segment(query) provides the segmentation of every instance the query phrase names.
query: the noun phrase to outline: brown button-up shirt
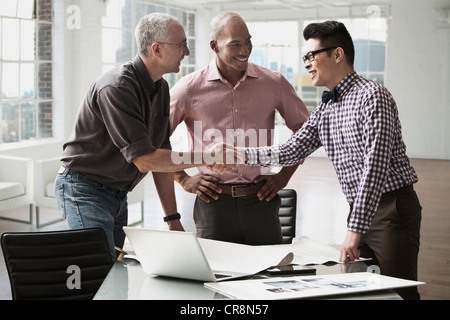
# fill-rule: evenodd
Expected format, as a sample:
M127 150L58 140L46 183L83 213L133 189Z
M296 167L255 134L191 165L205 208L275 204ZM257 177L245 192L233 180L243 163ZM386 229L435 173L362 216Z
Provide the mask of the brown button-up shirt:
M162 79L154 83L140 57L136 56L134 60L109 71L104 74L92 84L86 97L80 107L72 134L69 140L64 144L62 162L65 166L90 178L102 184L122 190L131 191L146 174L140 173L132 161L136 157L153 152L157 149L170 149L169 104L170 99L168 85L166 81Z

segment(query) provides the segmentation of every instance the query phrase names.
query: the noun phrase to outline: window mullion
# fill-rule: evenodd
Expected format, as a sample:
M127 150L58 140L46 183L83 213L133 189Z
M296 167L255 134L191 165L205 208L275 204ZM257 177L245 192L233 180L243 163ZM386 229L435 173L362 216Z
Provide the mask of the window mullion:
M35 23L35 32L34 55L35 55L34 62L35 72L34 76L35 82L34 86L35 88L34 98L35 98L34 102L35 110L35 117L34 121L35 129L35 134L36 138L40 137L39 116L39 64L40 66L39 59L39 55L38 50L39 52L38 44L40 43L39 40L39 26L37 14L37 2L36 5L36 9L35 16L36 14Z

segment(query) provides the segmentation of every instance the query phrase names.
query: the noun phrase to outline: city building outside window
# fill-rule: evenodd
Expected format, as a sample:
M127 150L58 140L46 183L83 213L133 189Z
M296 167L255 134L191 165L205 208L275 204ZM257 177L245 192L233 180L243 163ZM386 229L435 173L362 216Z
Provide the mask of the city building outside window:
M355 70L359 75L378 82L384 85L385 79L386 46L387 36L387 20L381 17L376 19L376 23L371 19L367 18L339 19L337 20L345 24L353 39L355 50L355 61L354 66ZM303 65L301 71L301 96L307 107L310 112L316 108L320 104L323 91L328 89L323 87L314 87L310 79L310 77ZM303 29L309 24L317 21L304 21Z
M314 87L300 57L303 53L302 48L303 44L297 21L272 21L268 22L247 22L252 37L253 49L250 61L274 71L280 72L291 84L305 103L310 112L320 104L322 92L327 89L323 87ZM385 78L386 45L387 35L387 19L380 17L375 21L363 16L363 18L343 19L338 19L345 24L353 38L355 47L355 69L360 75L384 84ZM309 24L318 20L304 20L301 31ZM277 125L282 125L283 121L277 113Z
M165 6L146 1L130 0L109 0L107 4L107 10L106 15L102 20L103 36L102 34L103 43L102 48L103 72L114 66L119 65L133 59L137 53L137 47L134 35L135 26L144 15L154 12L158 12L167 13L177 18L179 22L183 25L187 36L190 55L182 61L180 72L164 75L164 78L168 81L170 88L183 76L195 71L195 33L196 29L195 16L195 12L182 9Z
M0 119L1 123L0 144L53 137L53 124L52 115L53 107L52 84L52 72L53 68L52 57L52 0L2 0L0 7L0 33L1 37L0 46Z
M299 50L298 21L272 21L270 22L248 22L247 25L252 38L253 49L249 60L254 63L276 72L280 72L298 92L299 75ZM276 127L280 127L284 125L284 121L277 111L275 118Z

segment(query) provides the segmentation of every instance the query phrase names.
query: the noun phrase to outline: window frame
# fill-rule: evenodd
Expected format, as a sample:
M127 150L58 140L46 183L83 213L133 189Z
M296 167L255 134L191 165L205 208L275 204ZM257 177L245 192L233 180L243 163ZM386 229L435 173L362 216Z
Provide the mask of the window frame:
M0 128L0 145L20 144L26 141L53 138L53 123L52 119L53 109L53 79L52 75L53 71L53 0L41 1L36 0L29 4L33 4L33 10L30 17L19 16L18 7L17 5L15 14L7 15L0 15L0 35L5 30L3 28L5 20L18 21L18 31L19 35L18 46L18 55L17 59L5 59L3 53L4 45L0 42ZM11 97L4 97L4 82L3 71L7 64L17 64L17 96ZM23 47L22 38L27 36L22 34L23 22L30 21L34 23L33 39L34 59L23 59ZM33 82L33 96L29 97L23 96L22 89L23 78L22 71L23 66L32 66L33 66L34 75ZM4 108L8 105L16 105L17 109L16 114L11 120L5 120ZM11 135L11 131L8 129L10 122L15 126L16 138L9 141L5 135ZM40 30L41 26L49 28L49 34L41 35ZM33 115L29 112L23 111L29 105L33 106ZM44 90L40 89L40 83L45 83ZM47 71L40 69L47 64ZM41 47L41 39L46 43ZM30 119L31 117L33 125L29 125ZM50 48L46 51L42 50L44 48ZM32 128L27 130L28 125Z
M384 66L383 71L372 71L367 68L364 70L358 69L356 63L360 53L358 50L356 41L361 40L366 41L368 55L370 55L370 48L374 46L380 45L380 41L378 41L374 38L371 38L370 32L368 32L369 39L355 37L352 30L354 21L363 20L367 22L368 27L370 27L372 22L370 18L366 17L362 17L354 16L356 17L341 18L336 20L344 23L352 37L355 48L355 71L361 76L365 77L365 78L374 80L372 75L382 75L383 81L379 82L384 85L386 77L386 64L387 52L386 50L387 36L384 40ZM305 76L308 80L309 78L308 72L306 70L303 63L302 63L299 75L299 93L309 112L311 112L320 105L323 92L328 89L324 87L306 86L303 85L303 80ZM320 19L305 19L303 22L303 29L310 23L325 21L330 19L322 18ZM388 22L387 18L379 16L379 22L384 21L387 33ZM304 93L309 91L311 96L309 97ZM369 65L370 61L368 58L367 65ZM303 44L305 42L303 38Z
M170 88L183 76L195 71L196 67L195 47L196 41L196 35L195 33L197 25L196 18L196 12L195 10L172 6L150 1L141 0L112 0L108 5L112 6L118 3L120 4L117 8L123 9L124 4L128 1L130 1L131 6L130 21L127 26L123 26L121 13L119 16L120 21L116 21L116 26L108 25L104 25L103 20L101 26L103 35L106 30L119 32L121 36L119 43L121 46L118 48L123 48L123 37L125 32L131 33L131 55L125 59L117 60L114 62L104 62L103 57L104 52L102 52L103 72L104 72L113 67L122 65L124 63L134 58L138 54L137 49L136 40L134 36L134 30L141 17L145 14L152 12L161 12L170 14L178 18L178 13L186 13L186 22L180 21L185 29L187 37L190 52L190 56L186 57L181 63L180 72L163 75L168 82ZM142 13L141 8L137 9L138 5L143 6L148 8L152 6L155 8L155 11L149 11ZM192 21L194 24L193 34L190 32L190 28Z

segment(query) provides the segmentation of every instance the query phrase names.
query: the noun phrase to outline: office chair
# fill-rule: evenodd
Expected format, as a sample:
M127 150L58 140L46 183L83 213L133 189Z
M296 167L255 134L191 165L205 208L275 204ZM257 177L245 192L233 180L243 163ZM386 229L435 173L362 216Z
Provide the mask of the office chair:
M18 208L28 206L29 210L28 219L25 221L22 217L6 216L0 216L0 219L29 224L32 224L33 200L33 161L29 158L15 157L3 155L0 155L0 211L7 211Z
M107 243L106 236L103 229L90 229L43 232L18 232L4 233L1 238L1 244L11 286L12 298L16 300L28 299L68 299L85 300L93 298L113 264Z
M283 244L290 244L295 236L296 228L296 216L297 198L297 194L295 190L291 189L282 189L278 193L281 199L281 205L279 211L279 217L282 229L283 240Z

